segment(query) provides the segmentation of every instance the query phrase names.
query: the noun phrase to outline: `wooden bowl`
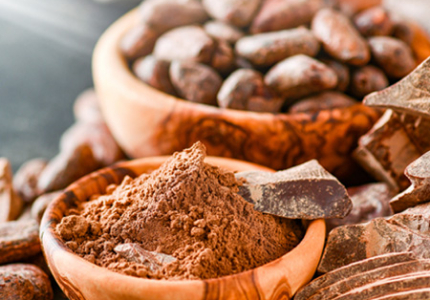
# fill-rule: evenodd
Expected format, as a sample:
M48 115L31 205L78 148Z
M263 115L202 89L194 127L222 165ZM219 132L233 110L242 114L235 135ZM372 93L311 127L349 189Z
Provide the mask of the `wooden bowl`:
M330 172L342 179L354 174L356 169L350 155L355 148L359 137L367 132L380 115L372 109L358 104L348 108L328 110L317 113L283 114L259 113L219 108L190 102L163 93L145 84L133 75L119 48L119 43L123 35L138 22L137 10L134 10L115 22L101 37L95 49L93 59L93 75L96 91L99 97L104 117L115 138L128 155L134 158L171 154L191 146L195 142L199 140L205 144L209 155L235 158L260 164L275 169L285 169L315 158Z
M133 177L146 173L158 168L168 157L153 157L122 163L112 167L104 169L86 176L70 186L57 198L50 204L42 220L40 234L43 251L50 269L58 284L68 297L73 300L81 299L92 300L118 300L127 299L164 300L171 299L182 300L249 299L290 299L298 289L309 281L313 276L322 253L325 237L325 224L324 220L313 221L308 225L306 233L303 239L296 248L274 261L252 270L230 276L207 280L172 281L143 279L120 274L95 265L74 254L64 244L55 230L56 225L60 222L67 209L73 207L81 201L86 201L91 195L103 193L108 185L114 183L120 183L126 174ZM236 171L256 170L273 171L264 167L231 159L208 157L206 162Z

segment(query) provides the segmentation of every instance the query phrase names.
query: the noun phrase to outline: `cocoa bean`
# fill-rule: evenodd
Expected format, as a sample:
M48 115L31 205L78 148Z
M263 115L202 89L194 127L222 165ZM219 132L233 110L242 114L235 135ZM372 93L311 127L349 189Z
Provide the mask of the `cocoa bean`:
M153 55L158 59L170 61L175 60L185 60L204 63L210 63L216 44L202 28L197 26L185 26L173 29L160 36L155 45Z
M360 33L365 36L387 36L391 34L393 30L393 24L388 13L384 8L380 7L374 7L364 11L360 13L354 17L354 23Z
M37 254L41 251L41 247L39 239L39 224L34 220L26 220L24 221L13 221L0 224L0 264L8 263L18 261L32 256Z
M301 0L291 0L287 1L283 0L267 0L264 1L260 10L253 21L250 29L251 33L258 33L271 31L275 31L292 28L308 24L312 19L316 12L324 6L324 0L309 0L305 1Z
M203 0L202 2L207 12L214 18L220 20L238 27L246 27L251 23L261 4L262 0L219 0L215 1L211 0Z
M38 186L38 190L43 193L60 190L65 188L72 183L83 176L96 170L102 166L100 164L96 159L90 146L86 144L82 144L72 149L68 149L63 151L52 160L48 164L39 177Z
M204 29L212 38L220 40L223 40L231 44L233 44L242 37L244 36L244 32L242 31L238 28L230 24L220 21L209 21L204 24Z
M265 77L265 83L288 101L294 100L311 94L334 88L337 84L337 77L334 71L322 63L305 55L297 55L286 59L277 64L269 70Z
M338 78L338 83L335 89L339 91L345 91L348 87L350 83L350 72L348 66L335 60L329 59L321 59L321 63L322 62L331 68L336 74Z
M211 66L219 72L224 75L229 73L234 69L235 63L235 57L234 52L232 48L226 41L222 40L218 40L217 45L213 54L212 60L211 62Z
M389 85L389 82L385 75L383 71L376 67L369 65L353 70L352 72L350 89L352 94L359 99L361 99L368 94L372 92L379 91L385 88Z
M370 8L376 6L378 6L382 5L383 0L332 0L334 7L340 10L345 14L348 16L351 16L356 14L362 11Z
M0 223L14 220L21 214L23 206L23 201L19 195L14 191L12 179L12 169L9 161L5 158L0 158Z
M12 265L0 266L0 299L17 300L49 300L53 299L53 292L49 278L41 269L33 265L27 264L10 264Z
M88 123L97 123L104 122L99 103L98 97L94 89L90 88L81 93L76 99L73 108L74 115L76 120Z
M402 20L395 20L393 25L393 29L392 36L404 42L408 45L411 45L414 39L415 33L415 31L413 27L409 22Z
M319 50L319 42L309 30L303 27L301 28L286 30L270 33L265 33L244 37L238 40L236 44L235 49L238 54L257 66L270 66L288 57L299 54L305 54L309 56L315 56Z
M173 86L170 80L169 74L170 62L163 60L158 59L151 55L137 59L132 68L136 76L141 80L147 84L161 91L172 95L176 94Z
M348 18L340 12L327 8L319 11L315 16L312 22L311 28L316 38L320 40L325 51L333 57L343 62L354 65L365 65L370 59L370 55L369 48L366 41L359 33Z
M216 71L205 65L193 62L172 61L170 69L170 77L177 93L183 98L193 102L199 103L216 105L216 95L222 83L222 79Z
M348 107L357 104L357 101L350 97L342 93L338 92L330 91L326 91L300 100L294 104L289 108L289 113L299 113L303 112L312 113L316 113L322 110L335 108Z
M182 1L180 0L147 0L142 2L139 8L140 18L143 23L160 33L163 33L173 28L197 23L201 23L208 19L208 16L202 5L199 1L191 0Z
M224 108L262 112L272 112L274 113L279 112L284 100L274 94L264 83L263 75L257 71L249 69L239 69L234 72L226 79L221 87L217 96L219 107Z
M47 166L47 161L43 159L37 158L39 159L33 159L28 161L21 166L16 173L13 180L13 186L15 190L21 198L25 203L31 203L35 200L39 193L37 189L37 185L38 179L43 170Z
M44 194L38 197L32 205L31 210L31 215L33 219L40 223L43 215L46 209L51 202L62 193L57 191L58 192L53 192Z
M125 34L120 43L120 48L123 54L126 58L130 60L134 60L140 57L147 55L151 53L154 47L156 41L159 35L156 31L145 24L139 24L131 29Z
M389 77L400 78L407 75L417 66L410 47L402 41L391 37L371 37L368 41L372 55L375 61L385 72Z

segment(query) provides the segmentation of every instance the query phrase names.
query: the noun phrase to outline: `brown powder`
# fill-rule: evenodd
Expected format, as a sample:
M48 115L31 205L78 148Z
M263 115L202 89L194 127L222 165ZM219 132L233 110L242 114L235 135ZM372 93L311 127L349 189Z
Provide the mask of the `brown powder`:
M121 273L141 277L157 279L208 279L237 273L260 266L278 258L295 247L303 236L303 229L298 221L283 219L255 211L252 206L237 195L238 185L233 173L203 162L205 155L205 147L198 142L191 148L176 154L151 175L145 174L133 179L127 176L120 185L108 187L106 195L98 196L85 203L77 210L71 211L69 216L63 218L57 229L69 248L82 257L93 263ZM146 250L167 254L175 257L176 261L166 264L160 270L152 271L143 264L128 261L113 251L115 246L124 243L138 243Z

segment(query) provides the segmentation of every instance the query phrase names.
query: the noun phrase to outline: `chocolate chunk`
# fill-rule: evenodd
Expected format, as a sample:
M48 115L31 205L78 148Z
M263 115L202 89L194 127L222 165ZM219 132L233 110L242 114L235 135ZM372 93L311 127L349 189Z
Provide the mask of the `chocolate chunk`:
M191 26L178 27L167 32L160 36L155 45L153 54L156 58L169 61L176 60L184 60L205 63L210 63L216 45L212 38L199 26L189 25Z
M265 33L244 37L238 40L235 47L237 53L248 60L253 64L257 66L270 66L286 58L299 54L304 54L310 56L314 56L318 53L320 46L318 41L314 36L311 31L303 27L293 29L274 32Z
M53 299L53 292L49 278L44 272L34 265L26 264L10 264L12 265L0 266L0 299L17 300L48 300Z
M402 113L405 112L409 114L419 115L430 119L430 85L428 84L430 76L430 58L428 58L411 73L396 84L391 86L384 90L376 93L372 93L364 99L364 103L370 106L388 108L398 111Z
M159 35L154 29L145 24L139 24L132 28L125 34L120 43L120 48L122 53L126 58L130 60L134 60L140 57L150 54L153 50L156 41Z
M79 95L75 101L73 108L74 116L77 121L81 121L87 123L99 123L104 122L99 103L98 97L94 89L91 88L86 90Z
M34 220L29 220L27 221L13 221L1 224L0 225L0 264L12 262L21 260L37 254L41 251L41 248L39 238L39 224Z
M40 196L36 199L31 208L31 214L32 218L36 220L40 223L40 222L45 211L49 204L57 197L62 193L60 192L50 192L52 193L47 193Z
M385 253L411 251L418 258L426 258L430 257L430 234L429 227L430 219L429 208L422 205L413 210L408 210L400 214L394 215L388 218L378 218L364 224L340 226L332 230L328 237L327 244L318 268L319 272L325 273L348 264Z
M208 66L202 64L191 62L172 61L170 69L170 77L177 93L183 98L196 103L210 104L215 105L216 103L216 96L222 83L222 79L217 72Z
M219 40L223 40L231 44L233 44L237 42L240 38L244 36L244 32L240 29L230 24L220 21L215 21L209 21L208 22L204 24L204 29L211 37Z
M215 1L211 0L203 0L202 2L207 12L214 18L228 23L238 27L245 27L250 24L253 18L261 4L262 0L249 0L245 1L241 0L219 0Z
M172 95L176 94L173 86L170 80L169 73L170 63L169 61L161 60L156 58L152 55L149 55L136 60L132 67L135 75L141 80L147 84L161 91Z
M366 41L359 33L348 18L340 12L327 8L319 11L315 16L312 22L312 31L318 40L320 40L325 51L333 57L343 62L354 65L365 65L370 59L370 52Z
M48 164L40 176L38 183L38 190L44 193L63 189L78 179L87 174L96 170L102 166L100 164L96 159L90 146L83 144L75 148L64 150L52 160Z
M250 29L251 33L257 33L273 31L278 31L284 29L288 29L300 26L301 25L305 25L310 22L317 11L324 6L324 1L320 0L309 0L305 1L299 0L267 0L264 1L260 10L254 19Z
M423 155L426 151L430 151L430 135L428 134L430 131L430 118L424 118L420 116L416 116L404 113L399 115L399 117L401 122L410 139Z
M334 219L326 220L326 224L328 232L334 228L342 225L363 223L375 219L375 218L389 216L393 214L390 205L390 199L392 198L393 194L388 185L384 183L373 183L357 187L349 188L347 190L353 204L353 207L349 215L342 219Z
M63 134L60 141L60 146L61 152L66 156L72 151L77 151L76 148L82 148L88 145L91 149L93 156L100 166L108 166L120 160L124 159L124 154L114 138L106 124L103 122L98 123L78 122L73 125L65 132Z
M289 108L289 112L292 113L307 112L316 113L322 110L329 109L345 107L349 107L357 104L357 101L343 93L332 91L326 91L300 100L294 104Z
M120 244L115 247L114 251L122 256L128 260L128 261L135 262L142 264L146 266L153 272L157 271L165 265L176 261L177 259L175 257L165 254L153 251L148 251L142 248L139 244L135 243L128 243L124 244Z
M351 77L350 92L356 97L360 99L369 94L376 91L379 91L385 88L389 85L389 82L383 71L378 68L371 65L368 65L363 67L353 70Z
M336 283L346 278L348 278L357 274L365 274L373 270L384 270L392 265L401 266L404 264L409 265L409 263L416 266L418 260L416 260L413 254L409 252L403 252L401 253L389 253L373 257L338 268L323 275L317 278L301 289L295 296L295 300L303 300L308 299L319 291Z
M386 36L390 35L393 30L393 23L386 9L379 7L374 7L364 11L360 13L354 17L354 23L360 33L365 36Z
M234 72L226 79L221 87L217 96L219 107L260 112L279 112L284 101L280 98L264 84L263 76L260 72L250 69L239 69Z
M290 102L304 96L334 88L337 84L337 77L334 71L322 63L310 57L301 54L293 56L282 61L277 64L269 70L265 77L265 83L288 101Z
M314 159L308 162L292 168L274 173L252 171L236 173L236 178L242 178L247 181L239 188L239 194L247 201L254 204L254 209L266 213L288 218L300 219L339 218L345 217L349 213L352 208L352 203L344 186L333 176L329 173Z
M406 167L405 173L406 177L411 181L411 186L391 200L390 204L394 211L398 212L410 207L414 206L418 204L430 201L430 152L429 151Z
M22 199L26 203L31 203L35 200L39 193L37 187L38 178L43 170L47 166L47 161L43 159L37 158L28 161L21 166L16 173L13 179L13 185L14 189Z
M353 156L361 165L365 169L373 176L380 181L386 182L392 190L399 191L404 189L409 186L409 182L403 173L408 164L417 159L421 154L420 152L412 142L405 130L397 114L388 109L381 118L367 134L363 135L360 139L358 148L354 151Z
M417 66L411 48L407 44L400 40L391 37L381 36L379 37L372 37L368 39L369 46L374 60L385 72L389 77L396 78L401 78L409 74Z
M12 171L10 163L6 158L0 158L0 223L14 220L21 214L23 206L23 202L20 196L14 191L12 179Z
M142 2L139 8L140 18L141 21L158 32L162 33L173 28L197 23L201 23L208 19L208 16L203 7L200 1L192 0L183 1L179 0L147 0Z

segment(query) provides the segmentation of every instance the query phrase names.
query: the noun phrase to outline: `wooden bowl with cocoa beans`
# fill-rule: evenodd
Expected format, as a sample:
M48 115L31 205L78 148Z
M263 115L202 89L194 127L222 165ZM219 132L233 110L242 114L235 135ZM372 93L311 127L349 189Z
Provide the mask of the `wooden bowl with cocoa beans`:
M49 206L42 220L40 235L44 253L53 275L63 291L71 300L126 299L185 299L290 299L298 289L308 282L313 277L323 249L325 237L325 223L322 219L310 221L303 238L296 247L276 260L251 270L227 276L206 280L161 280L138 278L118 273L96 265L72 252L69 247L63 240L56 229L64 216L81 202L89 201L90 197L105 193L108 185L121 183L126 176L133 178L144 173L150 173L166 161L168 157L151 157L118 164L110 168L103 169L84 177L70 186L57 198ZM249 163L236 160L223 158L207 157L204 162L233 171L247 171L254 170L273 172L270 169Z
M311 0L299 15L306 20L295 24L283 24L278 28L269 21L284 22L297 16L268 18L276 11L292 10L281 6L271 7L280 1L265 1L250 26L237 20L234 13L229 14L217 9L218 1L202 1L205 8L216 21L209 21L201 27L182 21L180 28L156 28L158 15L168 27L171 21L157 5L146 11L143 5L157 1L146 1L139 8L128 13L112 25L99 40L93 56L93 78L105 119L115 138L129 156L135 158L170 154L200 141L205 144L209 155L234 158L252 162L275 169L284 169L315 158L330 172L342 180L348 180L356 175L358 168L351 156L359 138L369 130L379 117L380 113L359 103L363 96L372 91L383 88L401 78L396 72L386 75L391 65L384 69L386 62L377 63L375 59L378 45L387 42L373 35L373 27L367 28L367 23L384 31L386 24L379 24L381 11L364 11L379 1L350 1L353 8L347 6L334 9L318 7L325 1ZM369 39L377 40L373 49L360 59L341 57L340 50L330 47L337 41L324 41L326 33L305 27L312 23L325 23L334 14L340 23L348 23L352 28L354 18L337 12L341 11L367 13L361 17L364 44ZM400 36L393 44L409 47L406 53L407 59L396 59L414 67L430 53L430 44L422 30L415 26L396 29L389 23L390 43L393 36ZM188 51L182 48L199 44L200 40L194 40L194 35L204 35L201 28L216 35L219 30L220 20L227 25L238 23L239 31L249 30L252 34L239 39L235 46L226 46L226 42L212 37L218 47L208 60L205 47ZM201 77L216 78L211 81L186 83L180 82L190 70L180 62L174 62L175 58L189 60L200 65L195 73ZM287 44L282 50L265 49L266 34L273 34L282 41L284 34L298 42L300 46ZM249 77L255 80L252 92L243 92L247 87L230 86L239 81ZM139 41L146 44L137 50L130 45L122 46L126 38L129 42L141 35L147 35ZM341 47L359 47L343 33L339 33ZM237 75L235 81L227 67L243 71L253 66L253 73ZM259 61L258 44L261 51L268 51L273 54L267 61ZM316 45L311 41L304 47L300 42L315 34L320 34ZM179 0L173 10L176 18L171 18L173 24L180 16L182 7ZM157 74L145 74L166 62L172 68L158 69ZM209 17L199 16L192 22L203 24ZM233 62L224 57L224 53L240 56ZM208 65L216 71L217 75L207 75ZM258 0L248 2L244 9L258 9L251 7ZM311 21L315 14L325 10L325 15ZM297 98L304 99L302 106L295 106ZM300 86L294 86L295 77L301 78ZM159 76L170 76L170 82L164 82ZM307 1L290 1L299 6ZM224 79L219 93L212 96ZM282 74L292 74L286 80ZM356 102L348 100L354 94ZM410 41L407 46L400 38ZM402 71L414 69L409 65ZM240 92L239 100L232 98ZM414 56L415 63L411 63L410 56ZM331 63L333 70L325 70ZM160 83L150 81L157 77ZM139 79L146 76L147 83ZM239 16L242 8L236 8ZM142 26L142 18L148 23ZM325 63L314 60L315 56ZM282 102L274 101L281 96ZM248 39L257 37L257 42ZM159 1L162 5L170 1Z

